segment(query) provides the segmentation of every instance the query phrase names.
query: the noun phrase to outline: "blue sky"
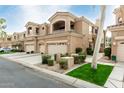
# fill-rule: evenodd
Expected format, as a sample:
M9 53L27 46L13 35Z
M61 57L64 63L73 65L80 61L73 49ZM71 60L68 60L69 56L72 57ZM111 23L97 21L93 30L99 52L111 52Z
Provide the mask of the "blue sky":
M24 5L26 6L19 5L15 6L17 5L0 5L0 18L5 18L7 21L7 27L6 31L9 33L17 32L21 32L25 30L25 24L29 21L31 21L39 23L47 22L49 17L55 13L55 12L60 11L67 11L72 13L77 16L84 16L90 20L95 23L95 21L99 16L100 9L99 6L85 5L66 5L68 6L64 5L49 5L33 6L28 6ZM106 17L105 25L104 28L109 25L114 24L114 19L113 10L118 6L107 6Z

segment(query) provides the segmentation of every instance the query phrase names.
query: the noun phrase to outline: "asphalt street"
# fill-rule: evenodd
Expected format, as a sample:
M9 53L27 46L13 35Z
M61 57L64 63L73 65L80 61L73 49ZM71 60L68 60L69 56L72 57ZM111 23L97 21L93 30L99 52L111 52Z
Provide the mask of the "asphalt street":
M55 79L53 78L55 77L52 77L44 73L38 72L39 71L34 71L34 70L23 66L17 63L13 62L10 61L2 58L0 58L0 88L72 88L72 86L70 85L68 85Z

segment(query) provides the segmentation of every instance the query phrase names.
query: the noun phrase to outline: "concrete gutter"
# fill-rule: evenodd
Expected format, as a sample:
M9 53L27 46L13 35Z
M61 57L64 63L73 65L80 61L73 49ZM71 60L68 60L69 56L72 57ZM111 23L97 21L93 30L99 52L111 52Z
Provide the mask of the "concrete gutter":
M12 59L6 57L0 56L1 58L9 60L13 62L15 62L24 66L35 70L35 71L39 71L47 74L53 77L55 78L53 79L55 79L62 82L70 85L78 88L104 88L104 87L96 85L97 84L90 83L83 80L82 80L72 77L62 74L49 70L42 68L38 67L34 65L23 62L21 61L20 63L18 60Z

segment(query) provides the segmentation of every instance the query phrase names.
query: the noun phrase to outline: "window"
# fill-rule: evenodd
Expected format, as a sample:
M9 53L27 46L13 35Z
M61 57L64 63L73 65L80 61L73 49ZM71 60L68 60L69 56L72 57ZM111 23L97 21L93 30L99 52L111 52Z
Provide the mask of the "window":
M57 31L64 30L65 30L65 21L57 21L57 22L53 24L53 30L55 31L59 30Z
M23 34L24 39L25 38L25 34Z
M31 30L32 32L32 27L29 27L28 29L28 33L29 35Z
M14 39L16 39L16 36L14 36Z
M74 30L74 21L73 23L71 20L70 25L71 30Z
M11 38L7 38L8 41L11 41Z
M43 30L46 28L42 27L42 31Z
M39 34L39 28L36 28L36 34Z

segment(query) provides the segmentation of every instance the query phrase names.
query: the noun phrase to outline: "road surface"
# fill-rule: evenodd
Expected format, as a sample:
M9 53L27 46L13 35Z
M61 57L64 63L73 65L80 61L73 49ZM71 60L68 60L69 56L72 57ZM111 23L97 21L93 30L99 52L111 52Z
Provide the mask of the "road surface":
M0 59L0 88L69 88L73 87L62 82L56 80L52 77L51 77L48 75L47 74L36 71L32 70L34 69L27 68L21 65L14 62L12 62L8 60L1 58Z

